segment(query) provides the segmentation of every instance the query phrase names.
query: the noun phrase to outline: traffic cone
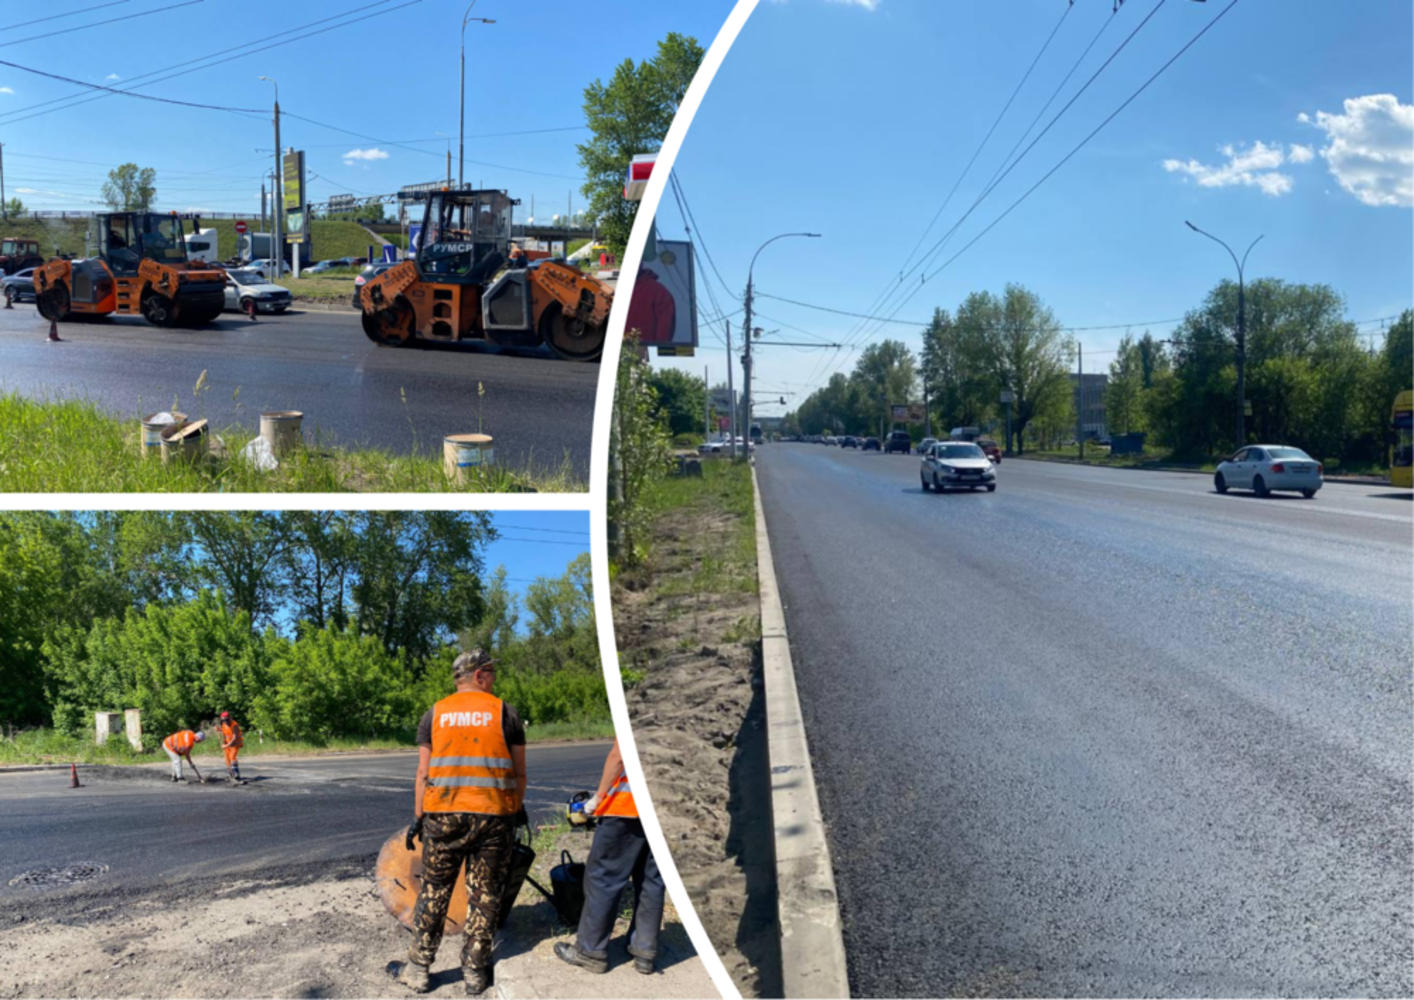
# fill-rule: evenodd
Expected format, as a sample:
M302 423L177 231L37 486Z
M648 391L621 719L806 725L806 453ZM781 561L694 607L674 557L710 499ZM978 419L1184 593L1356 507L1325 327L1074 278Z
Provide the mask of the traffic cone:
M79 781L76 769L76 763L71 763L71 777L70 788L78 788L82 787Z
M63 342L58 333L57 324L55 320L51 319L51 323L46 342Z

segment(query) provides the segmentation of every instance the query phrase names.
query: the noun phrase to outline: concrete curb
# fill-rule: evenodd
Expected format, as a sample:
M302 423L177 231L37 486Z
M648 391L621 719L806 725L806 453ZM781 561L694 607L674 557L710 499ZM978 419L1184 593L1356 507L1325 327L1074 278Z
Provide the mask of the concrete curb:
M1138 468L1130 466L1104 466L1072 459L1056 458L1040 458L1028 455L1009 456L1010 461L1026 461L1053 464L1059 464L1125 471L1144 471L1185 474L1211 477L1213 473L1193 469L1168 466L1158 466ZM1391 486L1389 480L1381 480L1375 477L1352 477L1335 475L1322 477L1325 483L1333 483L1385 487Z
M783 993L786 998L842 998L850 995L836 886L801 713L783 609L778 590L758 481L753 465L752 474L754 495L769 763L772 783L771 805L773 821Z

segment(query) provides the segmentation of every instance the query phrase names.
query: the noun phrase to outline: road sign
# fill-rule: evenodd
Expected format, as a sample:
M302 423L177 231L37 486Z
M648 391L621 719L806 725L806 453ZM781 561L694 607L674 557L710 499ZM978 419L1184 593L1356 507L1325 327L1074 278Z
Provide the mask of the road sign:
M925 420L925 408L919 404L892 404L891 409L891 418L894 423L904 422L921 423Z
M1015 402L1015 394L1011 391L1007 390L1001 392L999 401L1004 404Z
M234 223L234 228L237 233L243 235L248 231L248 223L244 220L239 220Z

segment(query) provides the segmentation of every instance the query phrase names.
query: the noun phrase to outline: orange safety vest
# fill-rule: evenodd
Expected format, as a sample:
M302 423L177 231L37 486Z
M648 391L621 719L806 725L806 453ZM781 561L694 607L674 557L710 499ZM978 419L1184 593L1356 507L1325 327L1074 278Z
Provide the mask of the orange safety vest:
M167 749L179 754L189 754L196 742L195 733L190 730L183 730L171 735L164 740L163 746Z
M432 709L432 737L430 764L423 801L423 812L461 812L503 816L512 815L517 809L517 783L510 751L505 739L502 723L503 703L498 697L478 691L467 691L454 694L437 702Z
M243 733L239 724L233 720L228 723L224 723L220 727L223 737L223 744L229 742L230 746L229 749L237 749L243 747Z
M625 770L621 769L618 776L614 780L604 801L600 803L595 812L596 817L611 816L631 818L638 818L634 797Z

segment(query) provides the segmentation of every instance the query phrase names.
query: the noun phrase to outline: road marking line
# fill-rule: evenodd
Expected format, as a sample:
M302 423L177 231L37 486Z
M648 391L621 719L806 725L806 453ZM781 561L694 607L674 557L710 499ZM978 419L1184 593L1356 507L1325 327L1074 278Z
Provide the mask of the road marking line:
M760 489L753 462L752 466L761 611L763 672L765 685L769 768L772 779L771 805L774 835L783 991L785 997L849 997L849 986L837 892L796 686L783 609L775 576Z

